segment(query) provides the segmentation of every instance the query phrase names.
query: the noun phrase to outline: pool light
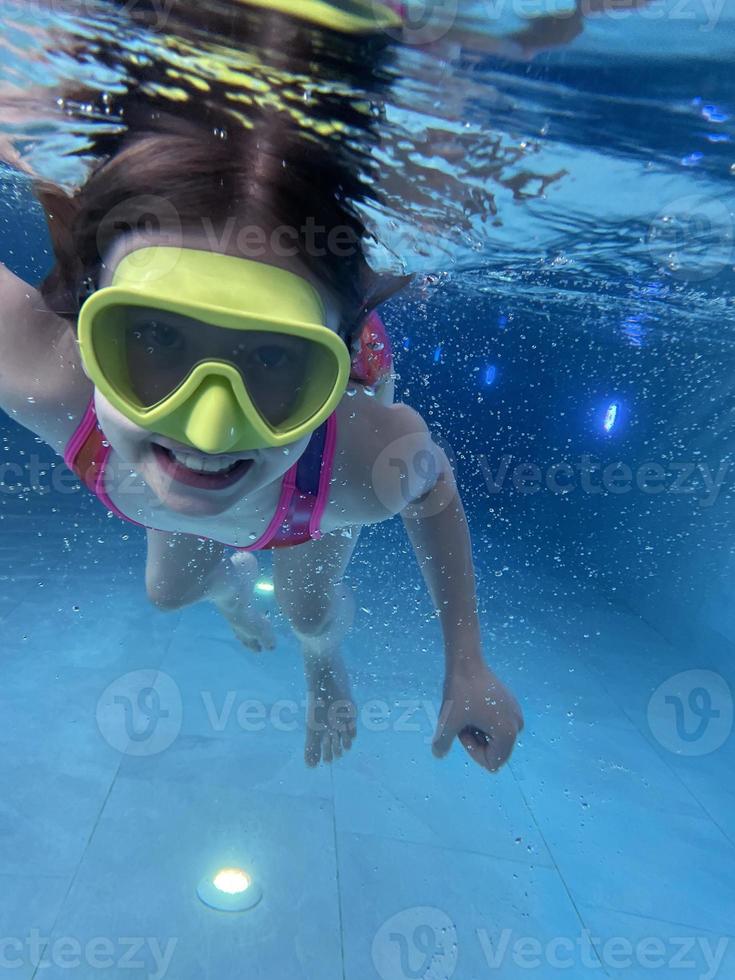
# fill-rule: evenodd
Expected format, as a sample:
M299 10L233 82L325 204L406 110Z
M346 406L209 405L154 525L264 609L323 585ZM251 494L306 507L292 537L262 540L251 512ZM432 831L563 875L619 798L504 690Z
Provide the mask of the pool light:
M236 912L248 910L256 906L262 897L262 891L249 874L241 868L227 867L216 871L212 876L205 876L198 885L197 892L199 899L207 906L218 911Z
M618 419L619 410L619 406L617 402L613 402L607 407L603 422L603 428L606 433L610 433L614 428Z
M255 586L256 591L262 594L272 594L274 591L274 585L270 581L264 580L259 580Z

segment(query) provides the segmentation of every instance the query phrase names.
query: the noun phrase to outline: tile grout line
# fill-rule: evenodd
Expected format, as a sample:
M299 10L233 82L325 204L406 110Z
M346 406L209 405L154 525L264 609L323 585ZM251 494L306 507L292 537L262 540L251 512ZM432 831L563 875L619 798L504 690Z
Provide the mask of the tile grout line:
M669 771L680 783L695 801L709 820L714 824L730 844L735 846L735 840L728 831L723 828L718 821L709 811L704 803L674 769L672 769L667 760L655 745L649 742L645 734L627 713L624 708L621 708L634 726L651 746ZM643 615L637 612L623 600L620 605L623 611L639 619L648 626L664 640L672 649L677 650L681 653L687 653L680 649L670 640L651 622ZM727 638L723 634L719 634L726 642ZM608 692L603 681L600 681Z
M336 814L336 800L334 766L330 766L330 783L332 790L332 818L335 854L335 867L338 907L338 921L340 940L340 948L342 980L346 980L345 947L345 941L343 917L342 912L342 886L340 874L339 849Z
M610 700L655 753L670 775L679 784L702 812L703 818L710 821L730 844L735 846L735 841L731 836L710 813L703 802L683 779L676 770L672 769L668 761L662 754L657 746L650 742L645 731L614 694L609 689L604 677L596 666L587 662L583 658L583 665L589 676L597 682ZM635 610L626 601L622 600L616 604L612 604L612 609L627 616L651 629L665 644L673 650L682 653L656 626Z
M554 868L571 903L580 924L589 934L589 930L570 888L558 865L554 852L536 819L535 814L528 800L521 784L517 778L510 761L508 767L530 817L553 863ZM601 969L606 976L610 976L603 959L597 946L593 944ZM592 942L592 935L589 940Z
M73 886L78 876L83 862L107 804L117 779L122 762L121 758L110 781L108 789L102 802L93 825L77 862L76 867L69 881L68 886L59 904L58 910L49 931L49 941L54 934L58 922ZM48 947L45 945L41 954L40 961L30 979L35 980L41 967L41 963Z
M699 930L704 933L709 933L720 938L735 939L735 930L731 933L724 932L719 933L715 930L705 928L699 925L694 925L690 923L675 922L668 919L656 919L651 916L624 909L620 909L612 906L607 906L590 903L585 903L589 908L604 912L612 912L647 922L660 922L660 923L694 931Z
M77 862L76 867L69 881L68 886L60 903L49 932L49 939L53 936L60 917L75 882L78 876L85 857L88 851L120 773L124 758L122 754L112 777L103 801L100 806L96 818ZM168 652L173 639L173 630L172 630L156 670L156 677L160 675L162 668L162 664ZM38 973L41 968L41 961L34 970L30 980L36 980ZM42 961L47 948L45 945L40 960Z
M693 801L703 814L699 819L705 819L712 823L731 846L735 847L735 842L730 833L723 828L718 821L708 810L704 803L676 770L672 768L668 760L661 752L659 747L648 739L646 732L635 719L609 690L602 675L598 675L597 679L607 695L617 706L622 713L629 721L638 734L653 751L672 779L679 784L684 791Z

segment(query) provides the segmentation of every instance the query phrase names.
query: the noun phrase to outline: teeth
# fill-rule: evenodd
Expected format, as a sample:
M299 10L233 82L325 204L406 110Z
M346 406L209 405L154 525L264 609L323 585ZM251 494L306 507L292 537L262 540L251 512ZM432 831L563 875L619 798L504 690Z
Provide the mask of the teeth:
M238 462L228 458L218 457L208 457L201 455L196 455L186 452L170 450L177 462L191 470L202 473L222 473L232 468Z

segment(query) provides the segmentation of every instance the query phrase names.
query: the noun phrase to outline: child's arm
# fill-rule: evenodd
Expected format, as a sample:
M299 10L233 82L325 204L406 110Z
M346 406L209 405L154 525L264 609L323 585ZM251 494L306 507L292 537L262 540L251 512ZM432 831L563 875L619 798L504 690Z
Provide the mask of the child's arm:
M516 699L484 662L477 607L476 588L469 533L464 511L449 462L441 449L432 443L431 451L436 462L437 478L433 488L403 510L401 515L425 580L440 618L444 639L446 663L442 710L433 745L435 756L447 755L456 736L473 759L491 771L497 771L510 757L517 736L523 727L523 716Z
M433 442L423 418L405 404L382 406L374 399L358 400L356 412L350 400L340 417L341 451L335 466L336 502L342 503L338 489L346 488L345 507L335 507L335 514L342 523L371 524L400 513L440 619L444 640L446 664L442 710L433 746L436 756L446 755L456 736L474 760L494 772L507 761L523 724L522 711L511 693L486 665L483 658L470 539L467 524L451 467L443 451Z
M74 418L82 412L90 396L91 386L83 373L73 332L69 324L48 309L38 291L15 275L0 262L0 408L22 425L34 431L55 448L61 449L74 427Z

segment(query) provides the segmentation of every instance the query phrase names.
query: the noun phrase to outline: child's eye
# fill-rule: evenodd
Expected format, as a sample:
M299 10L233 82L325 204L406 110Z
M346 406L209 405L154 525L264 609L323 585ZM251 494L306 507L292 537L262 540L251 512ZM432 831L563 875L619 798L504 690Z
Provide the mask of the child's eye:
M285 367L289 360L288 353L283 346L275 345L263 345L254 351L252 356L260 367L272 370Z
M149 321L143 326L141 331L143 339L148 346L155 349L172 350L180 349L183 345L184 339L182 332L175 327L154 321Z

